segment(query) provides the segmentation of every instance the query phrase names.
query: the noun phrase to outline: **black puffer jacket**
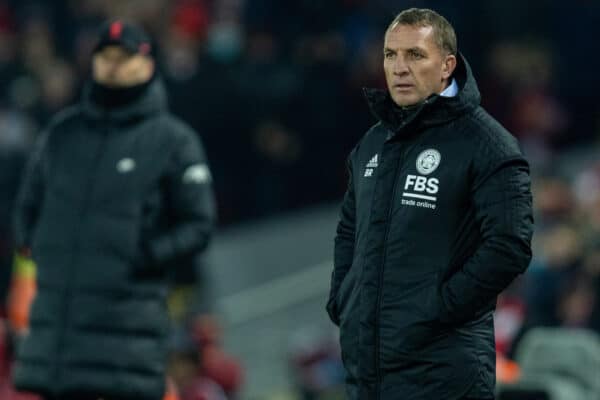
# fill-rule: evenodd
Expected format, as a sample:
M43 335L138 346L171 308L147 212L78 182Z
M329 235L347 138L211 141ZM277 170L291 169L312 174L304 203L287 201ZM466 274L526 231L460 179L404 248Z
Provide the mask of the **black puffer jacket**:
M348 374L348 391L350 399L451 400L467 395L479 398L493 398L495 359L492 311L498 294L528 266L531 255L532 215L529 170L515 139L479 106L480 96L468 64L461 56L454 76L461 90L456 97L448 98L433 95L415 109L404 112L395 106L386 92L366 91L372 110L380 121L366 133L349 157L350 181L343 204L335 242L335 260L328 311L332 320L340 326L343 361Z
M160 399L164 391L167 335L169 324L166 308L166 269L169 261L202 250L207 245L215 217L214 204L209 172L203 150L195 133L166 111L166 97L160 81L155 81L134 103L109 111L99 110L87 95L82 104L63 113L53 120L32 158L19 196L15 225L19 246L31 246L33 257L38 266L38 293L30 312L30 333L19 348L14 380L18 388L61 397L76 393L87 393L108 398Z

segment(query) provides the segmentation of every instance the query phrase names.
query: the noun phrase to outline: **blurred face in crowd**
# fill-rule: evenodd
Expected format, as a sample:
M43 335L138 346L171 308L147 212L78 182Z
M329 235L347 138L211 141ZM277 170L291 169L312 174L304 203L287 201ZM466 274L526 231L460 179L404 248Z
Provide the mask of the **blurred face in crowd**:
M399 106L409 106L419 103L434 93L441 93L448 85L450 77L456 66L456 57L450 54L446 54L436 43L434 39L434 29L430 26L416 26L397 24L389 29L385 36L384 49L384 69L388 89L392 99Z
M103 85L111 87L128 87L137 85L146 82L152 77L154 70L154 62L152 58L146 55L136 53L132 54L125 49L119 46L107 46L93 55L93 77L95 81Z

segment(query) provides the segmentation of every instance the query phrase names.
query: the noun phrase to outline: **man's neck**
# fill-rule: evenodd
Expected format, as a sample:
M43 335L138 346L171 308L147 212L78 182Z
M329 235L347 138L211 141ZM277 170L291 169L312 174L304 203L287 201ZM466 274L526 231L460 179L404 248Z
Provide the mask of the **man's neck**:
M92 101L99 106L106 109L112 109L125 107L135 102L142 97L152 83L153 79L147 81L134 86L114 87L106 86L93 80L91 95Z

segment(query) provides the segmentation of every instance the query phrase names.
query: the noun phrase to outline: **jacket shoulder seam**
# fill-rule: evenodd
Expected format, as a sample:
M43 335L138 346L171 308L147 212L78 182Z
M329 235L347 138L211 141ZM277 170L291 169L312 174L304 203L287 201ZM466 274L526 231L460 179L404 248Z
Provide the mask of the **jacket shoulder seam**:
M77 106L71 106L59 112L52 118L48 124L48 127L44 130L49 131L55 130L58 127L62 126L62 125L70 122L81 114L81 107Z
M493 154L496 158L503 159L508 159L521 156L520 154L516 140L507 130L490 116L482 116L481 113L485 111L480 107L466 115L467 120L474 125L474 136L477 138L477 150L482 150L487 153ZM473 134L469 131L468 134ZM497 126L492 125L497 124Z

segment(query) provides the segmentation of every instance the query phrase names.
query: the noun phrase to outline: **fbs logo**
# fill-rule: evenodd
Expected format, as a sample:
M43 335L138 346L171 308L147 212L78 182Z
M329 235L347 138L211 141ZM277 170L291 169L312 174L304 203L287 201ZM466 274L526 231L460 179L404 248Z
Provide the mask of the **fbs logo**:
M439 188L439 180L436 178L428 178L424 176L411 175L407 175L402 196L403 196L401 201L402 205L422 208L433 210L435 210L437 206L437 197L432 195L438 194Z
M404 190L408 190L412 188L413 192L426 192L430 194L436 194L439 189L439 180L436 178L427 178L423 176L407 175L405 183Z
M367 164L365 170L364 177L371 177L374 171L374 169L378 167L378 154L375 154L370 160Z

